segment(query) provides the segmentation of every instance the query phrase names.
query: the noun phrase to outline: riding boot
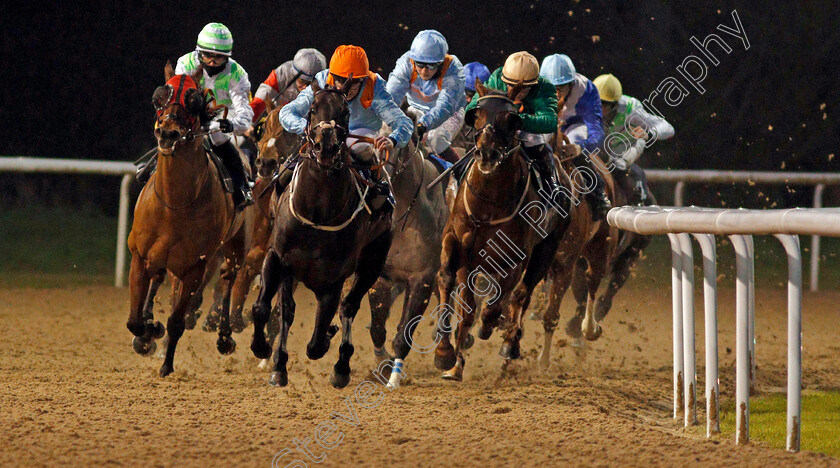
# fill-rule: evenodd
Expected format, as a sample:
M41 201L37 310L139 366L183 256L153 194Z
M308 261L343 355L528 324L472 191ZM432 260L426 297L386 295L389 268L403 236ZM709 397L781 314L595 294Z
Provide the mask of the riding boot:
M148 181L154 172L156 168L157 159L157 155L153 155L150 159L147 160L145 164L139 166L136 172L136 178L141 185L145 185Z
M600 219L605 217L608 212L612 207L611 203L605 192L605 183L597 168L583 155L579 155L570 161L577 167L586 167L595 175L595 185L593 189L584 195L593 211L594 219Z
M382 170L366 170L362 170L363 174L373 185L372 189L375 195L370 201L371 207L373 211L381 212L384 215L392 211L396 204L390 185L386 179L382 175Z
M548 193L552 194L560 189L556 176L554 158L547 146L543 144L530 147L525 147L525 152L528 157L532 161L535 168L539 174L540 178Z
M238 151L233 142L229 140L220 145L212 145L213 150L220 158L229 172L234 185L233 199L235 207L240 210L254 203L244 167Z

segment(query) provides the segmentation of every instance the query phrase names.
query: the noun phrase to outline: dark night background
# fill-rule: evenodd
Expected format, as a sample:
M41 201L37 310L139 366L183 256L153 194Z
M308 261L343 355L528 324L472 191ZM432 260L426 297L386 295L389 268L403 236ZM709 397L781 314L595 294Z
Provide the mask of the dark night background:
M691 92L678 107L668 107L659 97L657 107L676 128L675 139L655 145L640 161L647 168L736 169L787 171L833 171L837 169L838 135L837 115L840 36L835 19L840 8L835 1L748 2L534 0L521 2L233 2L51 2L1 3L3 68L1 101L0 154L131 161L153 145L151 93L163 80L163 64L193 49L202 25L217 20L229 26L234 36L234 58L248 71L253 91L275 66L292 57L299 47L317 47L328 57L338 44L353 43L366 47L373 68L385 77L420 29L438 28L448 39L450 50L465 63L478 60L494 69L510 53L525 48L541 58L559 52L571 56L579 72L591 78L608 71L621 78L625 93L644 100L665 77L675 77ZM116 211L118 178L0 174L2 205L13 206L31 203L84 205L111 214ZM715 190L690 189L689 202L714 206L738 204L755 207L809 205L809 191L715 186ZM732 47L732 53L716 52L721 65L709 67L702 96L674 70L689 54L700 55L688 40L692 35L701 40L715 32ZM734 26L731 11L737 10L752 47L745 51L740 40L715 29L720 24Z

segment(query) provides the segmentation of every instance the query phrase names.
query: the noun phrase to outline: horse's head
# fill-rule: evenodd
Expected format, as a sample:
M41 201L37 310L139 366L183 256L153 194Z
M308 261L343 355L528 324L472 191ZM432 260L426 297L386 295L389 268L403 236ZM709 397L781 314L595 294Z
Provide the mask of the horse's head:
M279 114L280 108L276 108L269 113L264 122L260 138L257 143L258 151L258 155L256 161L256 165L259 176L269 178L278 170L280 164L286 160L299 145L301 137L296 134L285 131L279 119Z
M511 97L519 95L520 85L513 86L507 94L484 87L480 82L476 81L476 90L479 96L477 106L469 111L465 117L465 122L477 130L476 141L476 155L477 167L483 174L488 174L494 170L515 151L517 133L522 127L522 121L518 114L519 107Z
M152 102L156 110L157 118L154 132L157 139L159 152L165 155L172 155L176 144L180 141L189 139L200 125L201 115L205 110L205 101L203 95L197 86L197 81L194 77L187 75L175 75L171 63L167 63L165 69L166 84L155 89L152 98Z
M341 88L329 86L321 89L316 80L311 84L314 95L309 114L309 121L307 131L307 137L311 152L321 166L339 167L342 163L346 148L346 139L349 132L349 124L350 112L346 93L352 80L348 79Z

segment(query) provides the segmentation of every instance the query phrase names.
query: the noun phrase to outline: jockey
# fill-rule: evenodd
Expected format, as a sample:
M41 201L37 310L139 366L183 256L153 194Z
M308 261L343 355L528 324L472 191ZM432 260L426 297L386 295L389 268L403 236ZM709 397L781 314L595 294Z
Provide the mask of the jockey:
M596 218L604 216L612 206L604 191L604 182L599 170L590 160L588 155L596 153L604 138L600 99L596 88L588 78L576 72L571 59L563 54L555 54L545 57L539 74L554 85L560 111L558 119L564 123L561 129L571 141L572 145L564 145L560 148L567 157L573 157L572 162L576 167L586 166L594 173L596 180L595 188L585 195L595 212Z
M347 96L350 111L349 130L352 134L375 138L374 144L361 143L355 144L357 138L347 137L347 144L353 157L364 162L371 162L380 151L389 151L406 146L411 138L413 127L412 121L403 113L387 91L384 81L379 75L370 71L368 58L363 48L351 45L341 45L334 52L329 63L329 68L316 74L315 79L321 88L329 86L341 87L352 73L352 81ZM282 108L279 114L281 125L290 133L305 134L308 122L307 118L314 96L313 90L311 86L303 90L297 98ZM389 202L388 206L393 207L394 202L387 182L376 180L382 195L386 195ZM392 129L390 135L384 136L379 134L383 121ZM384 199L374 203L376 209L384 203ZM386 171L380 171L374 177L379 177Z
M465 71L465 95L467 103L471 102L476 92L475 85L476 78L483 84L490 77L490 71L486 66L478 62L472 62L465 65L464 69Z
M639 100L623 94L622 86L619 80L612 74L605 74L597 77L593 82L598 90L601 99L604 127L608 135L605 144L605 148L611 159L612 164L620 170L615 174L631 179L627 181L642 202L647 198L644 189L644 176L642 172L632 170L633 165L652 141L663 140L673 137L675 132L673 126L663 118L647 112Z
M433 30L424 30L419 33L412 42L410 50L399 58L394 69L389 76L386 87L396 103L400 104L405 97L409 105L408 112L418 117L415 131L420 141L425 137L425 141L433 153L452 163L458 161L458 155L450 147L453 138L457 136L464 122L466 101L464 91L464 73L462 64L456 56L448 54L448 43L440 32Z
M557 130L557 98L551 83L539 76L539 63L533 55L525 51L520 51L509 56L503 66L494 71L483 86L502 91L521 82L527 86L512 100L521 102L523 110L519 114L523 124L518 136L522 143L526 156L532 160L543 181L552 194L559 188L555 174L554 160L551 150L547 147L545 135ZM474 98L467 107L467 110L477 107L479 100ZM466 163L457 171L456 178L460 180Z
M250 129L253 113L249 103L250 84L247 73L231 56L233 42L231 33L227 27L220 23L209 23L203 28L198 36L196 50L188 53L178 59L175 74L193 74L200 65L203 69L200 85L213 91L217 105L227 106L228 110L227 118L221 118L221 113L209 126L210 130L220 130L209 135L213 151L221 158L228 170L235 185L234 196L234 204L240 209L253 203L244 167L238 150L227 134L243 135Z
M316 49L310 48L305 48L298 50L293 59L284 63L272 71L266 80L260 85L253 99L250 104L254 113L253 122L258 121L266 108L266 101L271 101L274 107L281 107L295 99L301 91L310 85L317 73L326 68L326 60L324 55Z

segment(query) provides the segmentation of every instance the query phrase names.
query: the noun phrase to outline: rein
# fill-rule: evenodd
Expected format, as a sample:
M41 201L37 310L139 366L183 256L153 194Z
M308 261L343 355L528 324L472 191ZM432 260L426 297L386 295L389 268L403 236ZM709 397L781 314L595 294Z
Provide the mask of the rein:
M342 230L351 224L364 208L370 215L372 212L365 201L370 187L366 187L363 193L357 178L350 172L348 172L353 182L353 185L360 198L359 203L349 218L344 222L338 225L322 224L314 222L302 216L295 210L293 201L294 195L302 165L298 165L295 169L292 181L289 188L289 209L294 218L303 224L318 230L333 232ZM334 222L337 217L345 211L349 203L351 197L346 195L344 205L337 216L328 222Z

